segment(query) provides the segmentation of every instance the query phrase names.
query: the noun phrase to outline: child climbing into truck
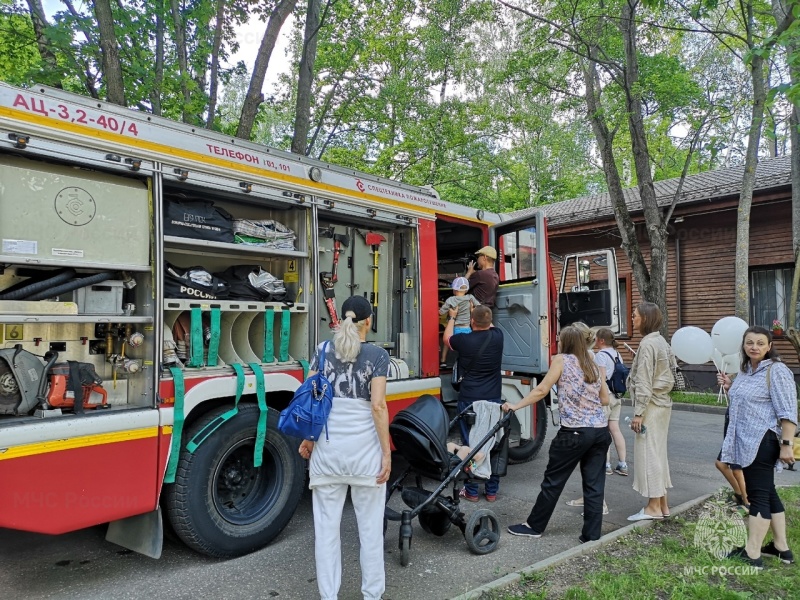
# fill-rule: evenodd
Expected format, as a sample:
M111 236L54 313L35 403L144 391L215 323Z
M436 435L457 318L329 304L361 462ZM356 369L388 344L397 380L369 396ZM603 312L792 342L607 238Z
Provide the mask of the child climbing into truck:
M439 310L439 315L446 315L451 308L457 308L458 312L455 321L454 334L466 334L471 333L471 313L475 306L479 306L480 302L471 295L466 292L469 290L469 281L464 277L456 277L452 284L453 295L445 301ZM448 351L448 344L443 344L441 353L440 368L445 368Z

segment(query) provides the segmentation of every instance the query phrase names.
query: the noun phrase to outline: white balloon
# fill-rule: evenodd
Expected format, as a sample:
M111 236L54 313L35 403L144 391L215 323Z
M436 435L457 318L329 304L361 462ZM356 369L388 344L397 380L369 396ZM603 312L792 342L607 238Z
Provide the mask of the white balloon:
M724 356L722 360L722 371L727 374L736 374L739 372L741 364L741 355L737 352L736 354L732 354Z
M714 348L718 349L722 355L730 355L738 352L741 346L744 333L749 326L744 320L734 316L729 316L721 319L712 327L711 337Z
M710 335L701 328L689 326L680 329L675 332L672 337L671 344L672 349L676 357L689 364L702 364L711 360L713 351L713 346Z

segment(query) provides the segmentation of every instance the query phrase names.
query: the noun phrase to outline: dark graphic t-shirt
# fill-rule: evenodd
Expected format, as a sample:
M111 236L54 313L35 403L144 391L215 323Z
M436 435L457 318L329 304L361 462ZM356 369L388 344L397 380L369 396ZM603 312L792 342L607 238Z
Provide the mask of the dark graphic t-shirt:
M370 383L373 377L387 377L390 360L388 353L383 349L366 342L362 343L360 352L354 363L345 363L336 358L333 342L329 342L325 352L325 364L321 372L332 384L334 397L339 397L359 399L370 401ZM309 367L313 371L319 371L319 354L324 343L319 345Z

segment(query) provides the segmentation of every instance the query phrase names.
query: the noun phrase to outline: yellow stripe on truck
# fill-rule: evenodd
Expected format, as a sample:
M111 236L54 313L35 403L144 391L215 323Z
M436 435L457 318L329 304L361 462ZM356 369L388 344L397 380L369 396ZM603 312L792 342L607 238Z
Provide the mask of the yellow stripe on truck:
M326 184L298 178L294 176L270 172L266 173L261 169L190 151L177 151L173 148L150 141L128 138L121 142L118 134L101 131L77 123L59 122L59 128L53 127L53 121L48 117L39 117L28 112L5 108L0 108L0 114L9 118L27 122L53 129L59 129L106 140L113 143L126 145L163 154L175 158L183 158L206 164L212 164L233 170L263 177L267 179L294 183L306 187L310 187L322 192L330 192L347 195L354 198L352 191ZM476 223L487 223L479 219L450 212L446 210L431 209L423 206L413 205L364 192L358 199L371 200L381 204L407 210L411 209L432 217L436 214L444 215Z
M155 437L159 434L159 427L145 427L147 428L136 429L110 433L96 434L16 446L5 448L0 447L0 460L4 460L74 449L122 442Z
M411 393L407 392L395 394L387 395L386 398L387 402L397 401L404 400L408 399L412 397L417 398L420 396L427 394L436 396L440 395L441 391L440 388L432 388L430 389L415 391Z

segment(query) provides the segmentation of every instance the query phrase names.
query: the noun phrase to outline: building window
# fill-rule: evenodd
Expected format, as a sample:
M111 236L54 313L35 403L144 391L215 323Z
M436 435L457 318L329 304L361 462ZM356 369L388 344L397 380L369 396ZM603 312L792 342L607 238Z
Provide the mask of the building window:
M794 270L793 266L778 266L772 268L752 270L750 274L750 287L751 325L762 326L770 330L773 320L778 319L783 323L784 327L788 327L788 307L791 295L791 290ZM800 313L796 312L797 318L800 319Z

